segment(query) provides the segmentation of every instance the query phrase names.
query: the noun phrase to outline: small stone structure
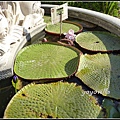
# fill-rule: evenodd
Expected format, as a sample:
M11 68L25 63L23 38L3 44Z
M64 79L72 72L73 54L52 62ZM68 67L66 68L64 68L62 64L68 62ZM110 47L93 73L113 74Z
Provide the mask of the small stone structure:
M41 2L39 1L4 1L0 2L0 80L11 76L13 75L13 66L15 57L17 53L25 44L25 43L37 34L42 32L42 30L46 27L46 23L44 23L44 19L43 18L44 14L44 10L45 9L41 8Z

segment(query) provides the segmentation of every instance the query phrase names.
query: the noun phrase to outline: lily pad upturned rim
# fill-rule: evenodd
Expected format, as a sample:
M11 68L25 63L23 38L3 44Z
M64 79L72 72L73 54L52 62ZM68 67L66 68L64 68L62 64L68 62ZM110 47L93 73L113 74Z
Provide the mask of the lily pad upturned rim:
M78 70L75 75L77 77L81 80L82 80L84 84L85 84L90 88L94 90L98 93L113 99L120 100L120 93L119 86L120 82L119 71L120 71L119 67L120 55L109 54L105 53L107 54L97 53L99 54L89 55L90 54L81 55L80 60L79 66Z
M61 44L57 42L43 42L45 43L33 44L35 45L30 45L24 48L20 51L18 53L16 57L16 59L14 65L14 72L18 77L29 80L50 80L50 79L54 80L58 80L62 78L66 78L76 73L79 65L79 62L80 56L82 53L80 50L72 46L70 46L66 44ZM77 65L73 67L75 68L71 71L75 70L73 71L75 72L71 72L71 75L69 70L69 73L65 70L70 69L70 68L65 67L64 69L65 73L63 72L59 73L59 76L56 72L54 76L54 77L50 74L51 75L48 75L52 77L48 77L49 76L46 77L39 78L38 76L34 78L33 77L31 78L29 73L29 77L23 77L23 75L18 74L19 72L18 73L15 71L18 71L16 67L16 60L17 62L20 60L17 61L17 59L18 59L20 54L24 52L24 50L29 49L31 47L37 46L40 45L44 45L44 44L48 45L46 44L55 45L62 46L64 48L68 48L68 50L70 50L74 52L76 52L74 53L78 56L74 58L74 59L78 59L75 64ZM69 59L73 61L73 58L72 56L72 59ZM65 64L69 64L67 63L71 61L69 61ZM56 78L55 76L56 74ZM43 69L42 70L43 72Z
M82 33L83 27L81 24L67 20L64 20L63 23L68 23L73 24L79 27L79 31L76 32L75 30L74 34L79 34L81 31ZM51 35L55 35L60 36L60 34L55 32L50 32L52 31L47 30L47 28L45 28L45 32L51 34ZM61 35L64 36L63 32ZM47 24L50 25L52 24ZM68 32L67 30L66 33ZM71 29L72 29L72 28L71 27Z

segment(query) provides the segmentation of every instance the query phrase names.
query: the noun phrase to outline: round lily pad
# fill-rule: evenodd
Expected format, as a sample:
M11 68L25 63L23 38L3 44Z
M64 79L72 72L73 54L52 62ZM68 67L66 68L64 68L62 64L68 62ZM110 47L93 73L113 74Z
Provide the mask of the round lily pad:
M30 45L20 50L16 57L14 65L14 70L15 74L22 78L30 80L45 79L54 79L65 78L72 75L73 74L77 71L80 55L80 51L74 47L66 45L67 46L59 44L61 43L48 42L44 42L46 43L36 44Z
M67 20L62 22L62 27L61 34L66 33L71 29L74 30L75 35L76 34L80 33L83 29L82 25L74 22L68 21ZM60 35L60 23L52 24L53 23L49 24L51 23L47 24L46 28L45 29L46 32L50 34L59 35Z
M117 99L120 99L120 55L107 54L103 54L99 53L98 54L92 55L84 54L86 55L81 55L80 60L80 64L77 72L76 75L79 78L88 86L97 92L95 93L102 94L102 95Z
M95 98L87 94L83 95L83 91L81 86L77 86L77 88L75 83L61 82L54 82L56 83L42 84L29 84L16 93L13 97L8 104L4 113L4 118L96 118L98 117L101 110L101 108L98 104L97 106L97 102Z
M88 32L83 32L79 33L76 37L76 41L79 45L81 47L88 50L93 51L99 51L104 52L109 51L120 50L120 37L117 36L113 34L108 32L98 31L86 31Z

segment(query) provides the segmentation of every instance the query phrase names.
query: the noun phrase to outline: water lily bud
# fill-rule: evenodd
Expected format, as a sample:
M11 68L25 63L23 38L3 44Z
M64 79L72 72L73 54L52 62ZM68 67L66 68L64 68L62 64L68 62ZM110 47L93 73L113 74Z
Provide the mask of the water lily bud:
M15 75L13 77L13 82L16 83L17 83L18 79L18 77L19 76Z

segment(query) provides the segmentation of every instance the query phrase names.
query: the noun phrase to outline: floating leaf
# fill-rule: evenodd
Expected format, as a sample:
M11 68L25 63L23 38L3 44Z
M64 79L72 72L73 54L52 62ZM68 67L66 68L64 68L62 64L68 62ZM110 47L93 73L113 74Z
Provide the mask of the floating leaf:
M106 52L107 51L120 50L120 37L117 36L113 34L108 32L98 31L87 31L89 32L85 32L79 33L76 37L76 41L82 48L92 51L100 51L104 52L102 51Z
M86 55L81 55L80 60L80 64L77 72L76 75L78 77L88 86L93 89L98 93L102 94L102 95L111 97L116 99L120 99L120 55L107 54L103 54L99 53L95 55L91 55L85 54Z
M15 63L14 66L14 73L22 78L31 80L44 79L49 79L54 78L52 79L61 78L65 78L75 73L78 67L79 60L80 56L80 51L74 47L70 46L66 46L56 43L53 42L49 43L50 42L45 42L45 43L29 45L30 46L25 47L21 50L19 52L16 57Z
M74 22L68 21L63 21L62 24L62 29L61 33L64 34L62 33L67 33L70 29L74 30L75 34L81 32L83 29L82 25L79 24ZM59 35L60 33L60 23L52 24L49 23L49 25L48 23L45 29L46 32L49 33Z
M4 113L4 118L97 118L98 115L101 110L101 107L95 103L97 103L97 102L95 98L86 94L83 97L82 95L84 91L83 91L81 86L76 86L76 84L75 83L59 82L55 82L57 83L41 84L29 84L16 93L13 97L8 104Z

